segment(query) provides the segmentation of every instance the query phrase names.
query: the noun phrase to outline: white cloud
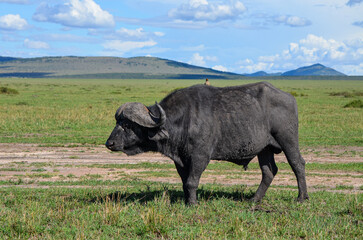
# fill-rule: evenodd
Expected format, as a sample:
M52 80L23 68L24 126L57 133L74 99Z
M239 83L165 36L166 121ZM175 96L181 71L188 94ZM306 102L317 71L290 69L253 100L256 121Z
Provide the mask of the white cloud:
M113 40L134 41L144 41L156 38L164 37L162 36L166 35L162 32L150 32L146 31L142 28L133 29L121 28L120 28L116 30L107 28L108 29L88 29L88 34L92 36L99 36L106 40Z
M302 39L296 43L290 43L288 49L283 50L281 53L268 56L259 56L256 63L251 60L239 62L240 68L244 71L249 73L259 71L284 71L303 66L319 63L325 64L330 67L334 67L338 70L340 69L348 74L363 74L363 69L361 65L363 61L363 38L343 42L332 39L326 39L322 37L310 34L307 37Z
M288 26L295 27L302 27L306 26L311 25L311 21L308 20L304 18L296 16L282 15L278 16L273 17L273 21L276 23L280 24L284 24Z
M318 36L310 34L305 38L300 40L299 43L290 43L289 49L284 50L281 54L277 54L272 56L263 56L259 57L259 61L264 62L275 62L284 61L288 59L292 59L299 62L304 63L313 63L321 61L326 61L343 60L351 53L349 53L351 49L348 48L345 43L337 41L333 39L328 40Z
M189 3L180 5L178 8L171 9L168 14L169 17L175 19L186 21L209 21L216 22L226 20L233 20L237 18L244 13L246 9L242 2L236 0L232 1L228 1L228 3L210 3L206 0L190 0Z
M165 33L161 32L154 32L155 36L160 37L161 37L165 35Z
M274 62L277 58L278 60L280 56L277 54L276 55L264 56L260 56L258 59L259 61L264 62Z
M11 30L23 30L27 28L28 26L28 24L26 20L22 18L21 18L19 14L14 15L12 14L6 14L8 15L1 16L0 19L0 29Z
M190 6L191 6L195 8L196 8L202 5L208 5L208 1L206 0L190 0L189 2Z
M121 28L115 32L118 32L116 33L122 36L137 38L142 38L146 36L148 34L142 29L144 28L140 28L133 30L128 29L124 28Z
M73 27L90 28L108 27L112 27L116 24L113 17L108 11L102 10L100 6L92 0L69 0L69 2L53 6L49 6L48 4L44 3L40 5L33 16L33 19L39 21L47 21L61 24L65 26Z
M205 58L198 53L194 53L190 61L188 61L188 64L200 66L206 66Z
M120 28L120 29L116 31L116 34L121 37L132 39L143 39L152 37L156 36L157 37L161 37L165 35L164 33L160 32L145 32L143 28L133 29Z
M343 42L339 42L333 39L326 40L322 37L316 36L310 33L306 38L299 41L299 50L296 55L301 58L308 62L318 61L342 59L345 57L349 49L347 47Z
M116 40L112 40L110 41L106 41L103 45L103 47L107 50L115 51L119 53L119 54L123 54L130 51L147 47L151 47L156 45L158 43L152 40L144 41L126 41Z
M363 63L361 63L357 65L345 65L341 66L341 71L345 73L349 73L349 75L358 75L362 76L363 74ZM335 67L334 65L333 67ZM338 65L337 67L339 67Z
M174 4L180 3L180 0L144 0L142 1L149 2L153 2L167 4L172 4L176 3Z
M218 71L228 72L227 71L229 70L227 68L221 65L217 65L211 68Z
M50 48L48 43L40 41L34 41L27 39L25 39L23 43L23 44L26 48L35 49L48 49Z
M257 62L259 63L254 63L247 65L242 65L240 66L241 72L246 73L252 73L260 71L264 71L268 72L272 70L272 68L274 65L273 63Z
M218 60L219 59L215 56L204 56L200 55L200 53L196 52L198 53L194 53L191 59L191 60L188 61L189 64L200 66L207 67L207 66L206 62L208 61L213 62L217 62Z
M215 56L205 56L205 59L208 61L217 62L218 60L219 59Z

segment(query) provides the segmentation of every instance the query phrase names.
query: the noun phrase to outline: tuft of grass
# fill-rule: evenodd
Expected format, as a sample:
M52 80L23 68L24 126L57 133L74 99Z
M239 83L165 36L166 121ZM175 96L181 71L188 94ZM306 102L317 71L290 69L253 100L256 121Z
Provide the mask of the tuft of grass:
M43 172L47 171L47 170L43 168L40 168L31 170L33 172Z
M0 168L0 171L9 171L22 172L27 170L23 168L18 168L10 167L8 168Z
M56 175L49 173L35 173L33 174L27 174L27 177L32 178L51 178Z
M295 91L291 91L289 92L292 96L297 97L304 97L309 95L302 93L298 93Z
M49 166L53 166L54 164L55 163L47 162L32 162L34 163L30 163L29 166L35 167L37 168L41 168Z
M344 108L363 108L363 101L359 99L358 100L354 100L345 105L344 104Z
M86 174L85 177L89 179L98 179L102 178L102 175L98 174Z
M9 184L14 185L20 185L24 183L24 182L23 178L20 177L16 179L10 179L8 182Z
M29 103L24 101L19 101L21 102L18 102L14 105L21 106L26 106L31 105Z
M329 93L329 96L342 96L346 98L349 98L357 96L363 96L363 91L354 91L352 92L343 91L339 92L333 92Z
M340 190L350 190L354 189L354 187L349 185L336 185L335 189Z
M6 87L5 87L0 87L0 94L15 95L20 93L15 89Z

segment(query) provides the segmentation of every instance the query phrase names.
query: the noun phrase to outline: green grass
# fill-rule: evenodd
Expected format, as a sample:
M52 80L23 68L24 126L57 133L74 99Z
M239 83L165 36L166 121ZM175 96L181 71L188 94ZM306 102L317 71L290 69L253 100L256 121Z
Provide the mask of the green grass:
M25 189L13 187L0 189L1 196L0 201L0 239L7 239L297 239L301 238L314 239L359 239L363 233L362 219L363 195L340 194L321 191L310 194L311 200L302 204L295 202L297 192L292 190L270 189L262 202L258 204L249 201L256 188L240 187L233 186L229 187L212 184L205 185L198 191L199 205L192 207L184 206L182 189L180 185L152 183L150 182L123 181L118 188L113 187L107 188L73 188Z
M19 94L0 94L0 142L38 143L43 146L94 145L104 144L114 126L114 113L121 104L131 101L137 101L149 105L160 100L173 90L204 82L200 80L148 80L64 79L32 79L2 78L0 82L1 87L17 90ZM347 103L347 96L353 101L361 101L363 89L362 81L326 80L322 81L314 80L270 80L271 83L285 91L294 93L298 102L300 126L300 142L302 146L330 146L334 145L363 146L363 121L361 108L343 108ZM239 80L211 80L212 86L225 86L246 84L253 81Z
M353 186L341 185L337 185L336 188L338 190L351 190L355 188Z
M47 171L47 170L43 168L40 168L31 170L33 172L43 172Z
M1 171L16 171L14 172L20 171L18 172L26 171L26 169L22 168L14 167L10 167L12 168L0 168Z
M77 165L73 167L77 167L102 168L125 169L161 169L175 169L175 165L166 163L160 163L140 162L142 163L128 164L101 164ZM306 171L321 170L333 170L350 171L363 173L363 162L358 162L356 163L310 163L306 164ZM227 171L244 171L244 167L231 163L222 161L220 162L216 162L208 165L206 169L210 170L229 173ZM282 163L277 163L279 170L291 170L290 164L284 162ZM253 162L248 165L248 170L255 170L259 169L259 163Z

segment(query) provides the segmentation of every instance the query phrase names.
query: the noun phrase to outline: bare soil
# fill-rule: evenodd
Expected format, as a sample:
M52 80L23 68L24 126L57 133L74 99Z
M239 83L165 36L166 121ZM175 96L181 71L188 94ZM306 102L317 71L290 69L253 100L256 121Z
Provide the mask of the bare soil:
M12 183L18 182L17 187L40 187L39 182L46 181L68 181L86 179L114 180L122 178L137 178L152 181L176 183L182 182L174 169L143 169L130 167L126 168L115 168L99 167L99 165L114 164L133 164L143 162L174 163L168 158L156 153L147 153L134 156L127 156L122 153L111 152L102 146L50 147L42 147L36 144L8 144L0 143L0 181ZM357 171L331 170L307 171L307 183L310 191L324 190L342 192L363 193L362 187L363 183L363 174ZM363 163L363 147L334 147L326 148L302 149L302 153L307 163ZM248 186L259 185L261 178L260 170L248 170L243 174L239 167L235 170L222 172L211 170L205 170L200 183L215 183L229 185L239 185L243 184ZM281 187L296 186L296 179L291 170L280 170L272 183L273 187ZM286 162L285 156L281 154L276 156L277 165L281 162ZM152 172L163 172L165 175L156 175ZM12 186L15 184L4 184L0 187ZM215 165L215 160L210 163Z

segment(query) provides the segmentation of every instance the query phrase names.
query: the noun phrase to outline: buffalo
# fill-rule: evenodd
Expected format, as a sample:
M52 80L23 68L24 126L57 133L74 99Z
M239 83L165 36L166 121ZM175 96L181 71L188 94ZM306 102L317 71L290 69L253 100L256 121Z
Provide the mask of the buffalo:
M266 82L221 88L205 85L197 85L175 91L168 95L159 103L149 106L136 102L125 103L119 107L115 114L116 124L106 143L106 147L112 151L121 151L129 155L133 155L150 151L159 152L173 160L182 181L186 204L197 204L197 190L201 176L211 159L216 160L223 160L247 167L250 161L257 155L262 175L262 180L252 200L259 201L263 198L274 177L279 172L273 156L283 151L296 177L298 186L298 201L303 201L308 198L305 174L305 162L300 153L298 138L298 114L296 101L294 97Z

